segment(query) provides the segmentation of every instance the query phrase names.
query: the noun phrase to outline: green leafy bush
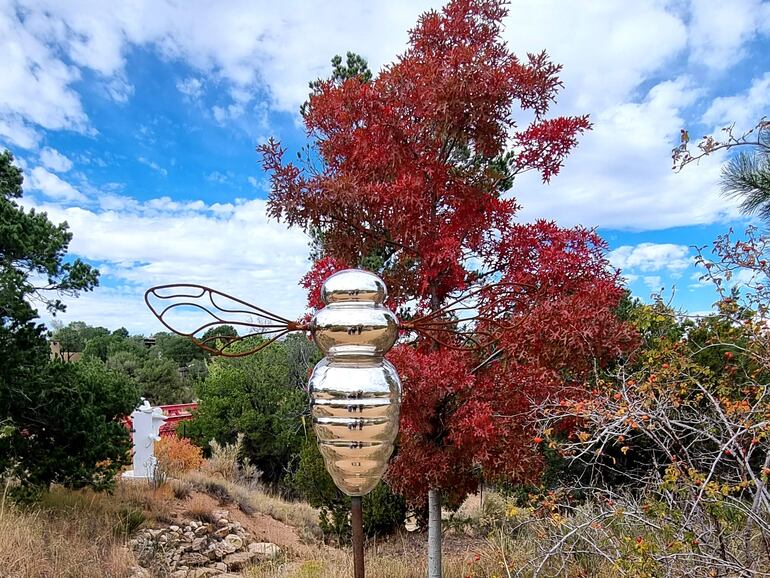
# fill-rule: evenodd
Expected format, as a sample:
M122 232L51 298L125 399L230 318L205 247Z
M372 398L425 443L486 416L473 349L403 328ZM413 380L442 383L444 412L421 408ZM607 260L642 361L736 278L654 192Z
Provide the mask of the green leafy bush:
M262 472L262 480L268 483L278 483L283 477L291 457L299 451L303 438L301 417L307 406L307 394L290 383L286 349L282 343L275 343L256 354L236 359L217 358L211 363L208 377L199 387L199 405L194 421L187 426L187 435L206 450L211 439L221 444L234 444L240 433L243 437L240 461L247 457L252 465ZM250 340L240 346L252 348L256 343Z

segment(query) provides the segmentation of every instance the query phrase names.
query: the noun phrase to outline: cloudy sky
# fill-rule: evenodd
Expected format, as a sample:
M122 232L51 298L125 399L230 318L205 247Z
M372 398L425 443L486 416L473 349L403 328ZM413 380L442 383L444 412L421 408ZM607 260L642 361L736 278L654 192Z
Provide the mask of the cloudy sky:
M272 135L293 151L305 142L296 110L306 97L308 80L328 75L330 57L351 50L364 55L375 72L404 50L408 32L420 12L442 3L410 0L348 1L249 0L207 1L0 0L0 147L11 148L25 172L25 205L46 211L54 222L67 221L75 235L70 250L102 270L101 288L70 303L64 322L75 320L147 334L159 329L140 299L145 289L154 284L183 281L205 283L292 317L303 311L305 297L296 282L308 268L306 237L265 218L266 180L254 148ZM555 112L570 114L590 113L594 127L550 186L522 178L513 191L523 206L521 219L550 218L561 224L597 227L610 244L612 262L622 269L633 292L644 299L662 288L688 311L708 310L714 294L698 281L699 271L692 266L693 246L709 244L718 233L745 226L733 206L718 195L720 156L673 174L670 156L682 126L696 139L734 121L741 130L770 110L770 3L757 0L590 0L513 0L504 35L516 54L546 49L563 67L564 88Z

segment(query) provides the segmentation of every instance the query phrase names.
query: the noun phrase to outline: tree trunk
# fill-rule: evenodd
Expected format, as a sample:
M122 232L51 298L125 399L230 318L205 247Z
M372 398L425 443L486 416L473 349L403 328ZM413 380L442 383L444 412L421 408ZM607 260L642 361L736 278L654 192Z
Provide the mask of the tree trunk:
M428 536L428 578L442 578L442 561L441 542L442 540L441 498L439 490L433 489L428 493L429 507Z

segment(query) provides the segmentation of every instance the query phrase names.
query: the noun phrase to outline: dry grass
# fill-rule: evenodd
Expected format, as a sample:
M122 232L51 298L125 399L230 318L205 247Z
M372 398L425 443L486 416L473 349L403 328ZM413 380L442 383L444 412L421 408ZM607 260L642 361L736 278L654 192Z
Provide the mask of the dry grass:
M193 489L192 485L188 481L176 479L172 479L168 482L174 496L178 500L184 500L190 497L191 493Z
M125 546L125 535L139 519L134 514L115 505L109 497L86 492L69 492L54 490L40 505L30 508L21 508L5 502L0 508L0 576L12 578L82 578L127 577L136 562L132 554Z
M217 517L214 513L209 501L200 496L195 496L186 504L185 515L191 519L205 523L214 524L217 522Z
M222 478L216 478L200 472L189 472L184 476L183 480L189 483L197 490L205 492L219 500L223 504L230 502L235 502L244 513L260 512L297 529L301 536L310 539L317 539L323 535L318 523L318 510L303 502L290 502L269 494L260 489L248 489Z
M311 556L306 555L303 561L278 560L251 568L247 575L251 578L335 578L352 575L352 557L349 551L318 548ZM411 553L383 555L377 555L367 552L365 557L367 578L422 578L426 575L427 561L425 556ZM487 567L484 562L472 556L450 555L443 559L444 578L455 578L503 576L496 565Z
M246 576L253 578L334 578L351 575L352 562L350 549L327 548L320 544L317 511L306 504L288 502L259 490L247 489L236 484L199 473L190 473L181 481L182 487L207 492L207 497L195 493L180 500L170 483L154 491L148 484L120 482L113 494L98 494L88 491L51 490L35 507L22 508L0 500L0 578L90 578L105 577L128 578L137 560L126 547L126 541L142 523L152 526L169 523L179 516L210 522L217 503L210 496L229 503L243 504L296 529L306 540L287 546L279 559L250 568ZM492 495L482 508L477 504L461 510L460 515L465 520L455 532L448 531L444 543L444 578L508 577L514 575L529 578L542 555L548 530L553 531L553 521L517 514L511 519L511 510L501 513L502 498ZM405 534L398 537L367 544L366 562L368 578L423 578L427 566L424 534ZM609 578L618 575L605 562L595 558L567 559L564 568L551 565L544 569L551 576ZM484 532L485 538L474 537L464 530L467 523ZM256 515L254 523L265 524L264 519Z
M173 522L173 509L175 502L175 492L169 484L165 484L157 488L153 488L149 484L141 482L129 482L121 481L116 487L114 494L114 501L126 505L140 509L147 520L151 522L166 523Z

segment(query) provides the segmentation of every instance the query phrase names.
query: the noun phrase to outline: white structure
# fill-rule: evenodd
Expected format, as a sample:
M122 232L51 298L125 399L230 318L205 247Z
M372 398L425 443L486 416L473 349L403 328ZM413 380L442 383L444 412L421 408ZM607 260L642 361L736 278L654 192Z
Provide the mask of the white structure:
M143 399L143 403L131 413L133 438L133 469L124 473L122 477L133 479L151 479L153 475L157 460L154 455L154 443L160 440L160 428L167 419L160 407L152 407L147 400Z

